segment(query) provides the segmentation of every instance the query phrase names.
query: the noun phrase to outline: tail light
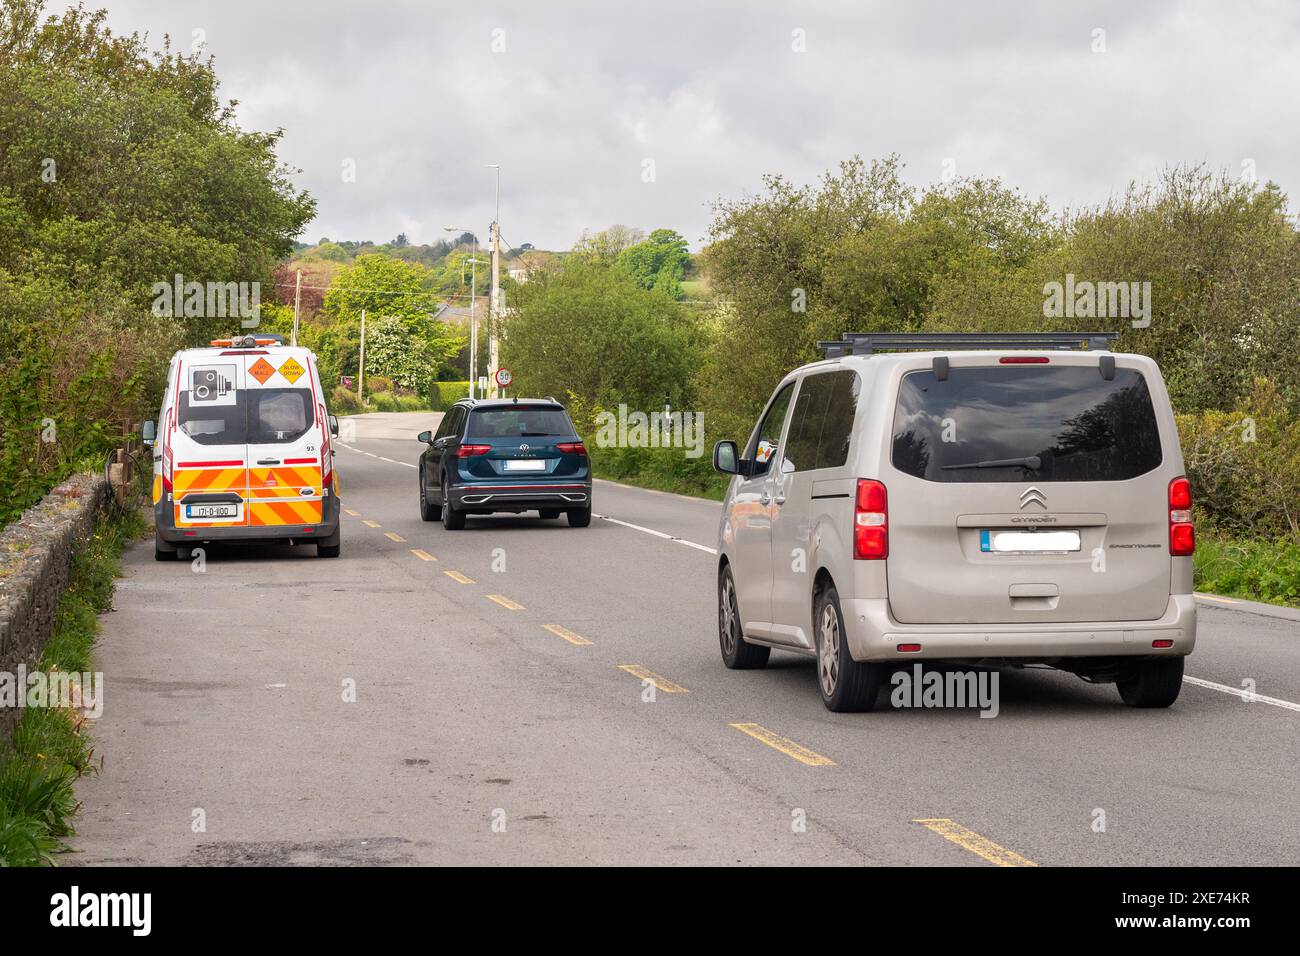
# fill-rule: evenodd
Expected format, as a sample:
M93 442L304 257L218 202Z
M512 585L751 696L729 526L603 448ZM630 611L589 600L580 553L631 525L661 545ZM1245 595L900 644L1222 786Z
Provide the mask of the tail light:
M161 466L162 492L169 494L173 491L172 477L173 457L171 446L171 433L174 423L173 412L169 409L167 423L164 429L164 439Z
M1043 356L1008 356L999 358L999 364L1049 364L1050 358Z
M887 498L885 486L876 480L859 479L856 491L854 521L854 558L864 560L880 560L888 557Z
M1195 550L1195 538L1191 512L1192 499L1190 481L1185 477L1177 477L1170 482L1168 490L1169 522L1169 553L1174 556L1191 556Z
M456 452L456 458L464 458L478 456L486 454L492 450L492 445L470 444L468 445L460 445Z
M583 442L580 441L576 442L570 442L558 443L556 447L562 454L574 454L582 456L587 456L587 451Z
M329 487L332 467L332 453L330 441L330 426L323 404L318 403L318 420L322 427L321 460L322 490Z

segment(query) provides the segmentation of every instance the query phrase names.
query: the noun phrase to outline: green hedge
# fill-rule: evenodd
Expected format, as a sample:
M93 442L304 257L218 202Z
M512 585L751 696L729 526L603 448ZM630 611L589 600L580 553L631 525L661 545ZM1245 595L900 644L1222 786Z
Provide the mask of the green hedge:
M437 382L432 385L430 397L433 410L444 411L460 400L468 397L470 383L466 381L455 382L449 381L447 382Z

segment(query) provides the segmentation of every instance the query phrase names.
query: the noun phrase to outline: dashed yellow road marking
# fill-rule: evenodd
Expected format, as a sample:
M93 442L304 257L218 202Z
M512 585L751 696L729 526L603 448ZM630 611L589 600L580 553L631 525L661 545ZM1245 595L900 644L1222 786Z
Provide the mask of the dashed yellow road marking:
M461 584L474 584L475 581L458 571L452 570L448 570L443 573Z
M423 561L435 561L438 559L422 549L411 549L411 553Z
M618 665L619 669L643 680L651 682L657 689L665 693L690 693L686 688L651 671L640 665L631 664Z
M924 826L939 835L965 849L998 866L1009 867L1033 867L1039 865L950 819L944 818L930 818L928 819L916 819L911 822Z
M502 595L496 594L489 594L485 596L490 600L509 610L516 611L527 609L524 606Z
M363 519L363 524L369 527L374 528L379 528L382 526L380 524L372 520L367 519Z
M544 629L558 636L572 644L580 646L593 645L592 641L560 625L554 624L544 624Z
M392 532L385 532L385 536L396 543L405 543L406 539L405 539L396 533Z
M833 760L815 752L755 723L731 723L730 726L779 751L809 766L838 766Z
M345 513L351 516L359 516L360 513L356 511L349 508L344 508Z

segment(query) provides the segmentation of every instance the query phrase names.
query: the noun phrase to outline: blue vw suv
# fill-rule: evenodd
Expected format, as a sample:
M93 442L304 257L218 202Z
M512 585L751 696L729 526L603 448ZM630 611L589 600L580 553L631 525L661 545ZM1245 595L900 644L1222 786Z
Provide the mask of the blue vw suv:
M441 520L448 531L462 529L467 515L538 510L542 518L556 518L564 511L571 526L584 528L590 524L592 482L588 454L563 406L552 400L516 399L482 400L465 399L448 409L436 433L422 432L417 439L427 445L419 460L419 498L421 517L426 521Z

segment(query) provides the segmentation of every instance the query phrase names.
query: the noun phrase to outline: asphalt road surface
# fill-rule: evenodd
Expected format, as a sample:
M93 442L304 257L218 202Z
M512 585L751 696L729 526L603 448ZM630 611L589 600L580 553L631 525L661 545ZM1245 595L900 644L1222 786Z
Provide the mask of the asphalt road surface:
M188 563L156 564L148 541L132 547L97 649L97 668L105 673L105 712L92 730L104 768L78 785L84 805L70 863L227 864L581 864L1295 865L1300 859L1300 615L1207 599L1183 695L1170 710L1138 711L1123 706L1115 689L1047 670L1003 672L999 716L982 720L974 710L894 710L840 716L824 710L812 660L775 651L766 671L727 672L718 656L714 586L718 504L602 483L594 491L596 520L585 530L531 516L474 518L458 533L418 519L414 433L434 422L430 416L363 417L337 454L345 510L342 558L318 561L312 547L210 548L201 573Z

